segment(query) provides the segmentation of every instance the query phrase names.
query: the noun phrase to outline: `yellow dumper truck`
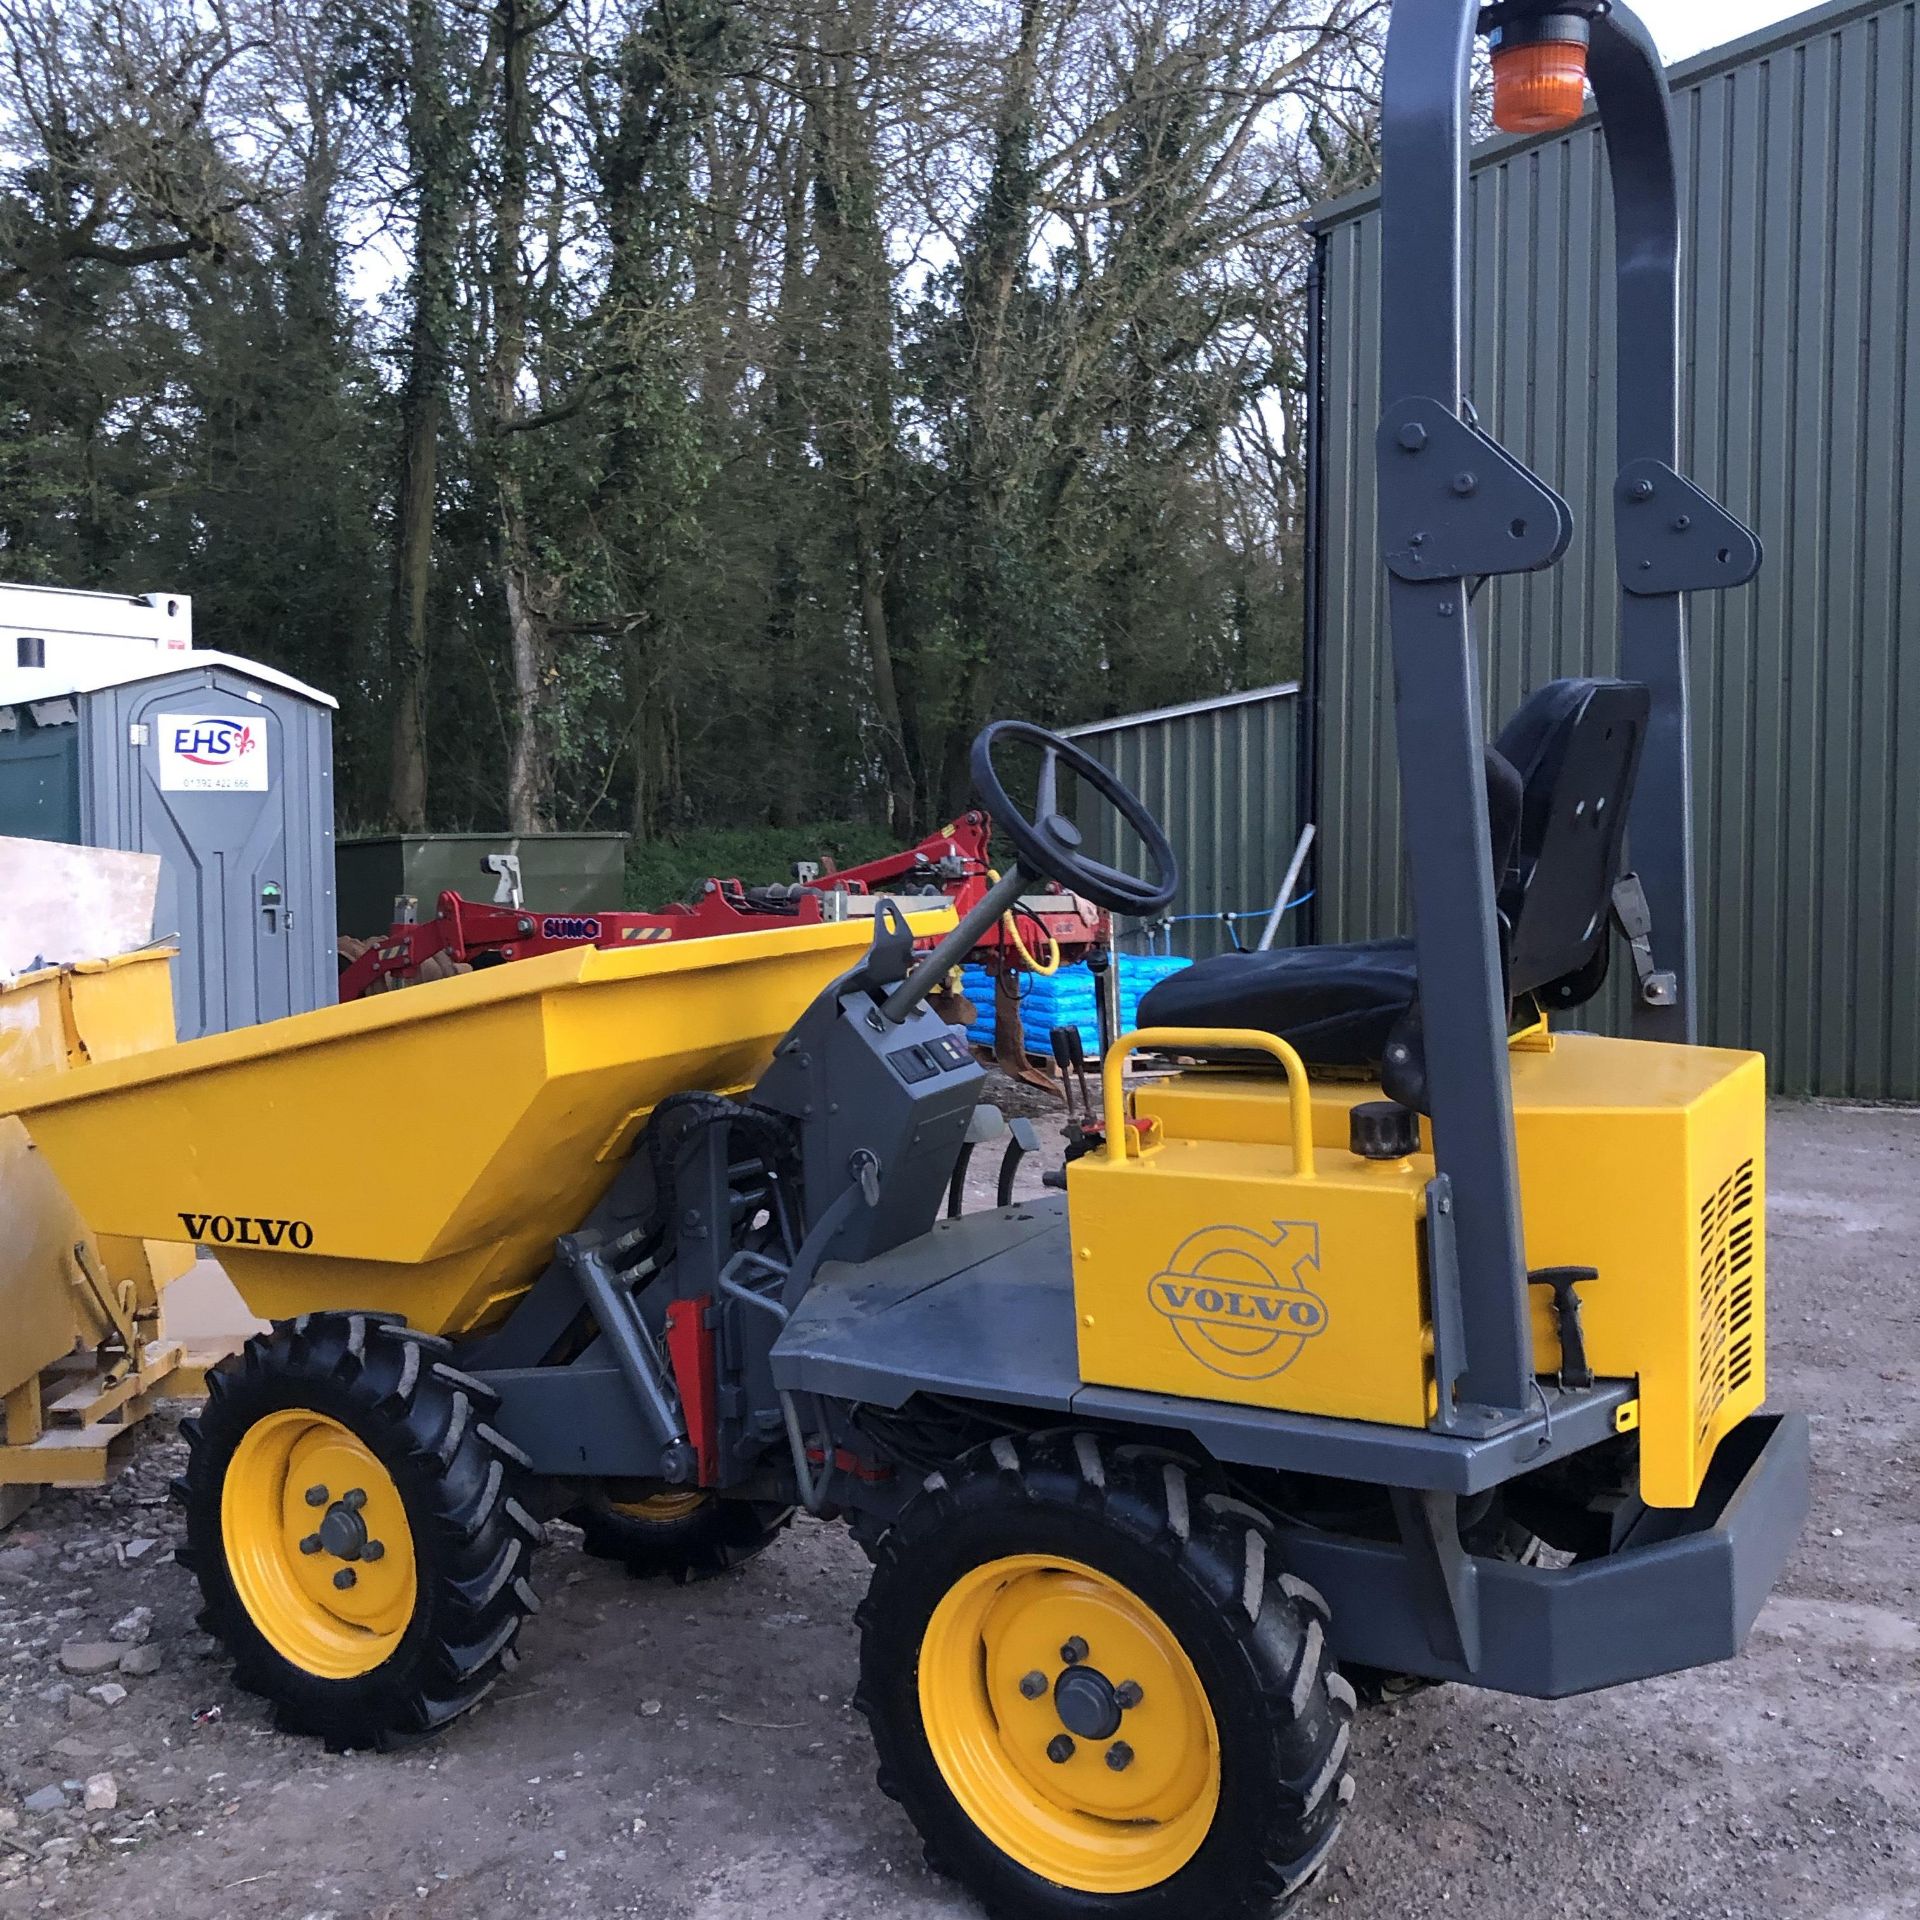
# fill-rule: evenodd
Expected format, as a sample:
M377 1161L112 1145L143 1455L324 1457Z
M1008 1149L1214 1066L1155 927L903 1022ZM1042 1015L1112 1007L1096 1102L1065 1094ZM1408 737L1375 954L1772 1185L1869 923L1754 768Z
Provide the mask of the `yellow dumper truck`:
M1756 1056L1695 1045L1683 599L1757 567L1753 537L1674 471L1677 217L1664 75L1631 11L1573 0L1401 0L1389 40L1380 501L1416 929L1406 940L1217 957L1161 983L1104 1059L1104 1104L1041 1199L943 1218L983 1073L927 998L1016 898L1044 877L1130 917L1164 911L1178 868L1163 830L1113 774L1066 739L1002 721L975 742L974 787L1018 861L950 932L883 903L874 920L541 959L9 1087L0 1098L99 1231L210 1244L270 1330L213 1377L179 1489L207 1624L286 1725L360 1748L420 1738L455 1718L514 1660L548 1514L579 1516L594 1550L688 1579L758 1552L797 1507L844 1518L874 1561L857 1685L887 1790L990 1911L1042 1920L1246 1920L1294 1897L1321 1870L1354 1798L1351 1721L1364 1700L1425 1680L1560 1697L1733 1656L1805 1517L1806 1421L1765 1411L1764 1071ZM1572 532L1566 503L1461 412L1460 232L1471 56L1486 28L1505 108L1577 114L1588 60L1615 154L1621 291L1621 673L1540 688L1489 744L1480 714L1471 596L1488 575L1553 565ZM1571 1030L1607 976L1617 936L1634 969L1634 1038ZM1131 835L1128 867L1093 859L1063 805L1067 779ZM1024 803L1007 786L1012 749L1039 781Z

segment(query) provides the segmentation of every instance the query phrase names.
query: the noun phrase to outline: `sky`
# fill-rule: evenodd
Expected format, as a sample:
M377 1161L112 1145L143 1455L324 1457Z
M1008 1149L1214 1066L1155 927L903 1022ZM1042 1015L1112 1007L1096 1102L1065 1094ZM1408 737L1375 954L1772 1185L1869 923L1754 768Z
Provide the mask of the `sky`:
M1633 0L1634 7L1653 33L1664 59L1670 63L1741 37L1806 10L1815 0Z

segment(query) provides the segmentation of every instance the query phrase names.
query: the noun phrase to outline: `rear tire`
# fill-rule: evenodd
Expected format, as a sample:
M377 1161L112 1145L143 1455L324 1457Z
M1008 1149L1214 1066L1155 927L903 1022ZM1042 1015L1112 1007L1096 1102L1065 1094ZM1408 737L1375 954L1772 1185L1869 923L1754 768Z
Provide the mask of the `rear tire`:
M521 1623L538 1608L528 1572L543 1531L524 1503L525 1460L484 1422L496 1402L490 1388L446 1364L447 1343L372 1315L327 1312L277 1324L210 1375L203 1414L182 1422L190 1462L172 1490L187 1512L187 1544L177 1556L195 1572L206 1604L199 1623L229 1650L237 1683L271 1702L281 1730L317 1735L336 1748L393 1748L433 1732L475 1704L513 1663Z
M616 1502L600 1492L563 1516L582 1530L584 1552L624 1565L635 1578L666 1578L685 1586L728 1573L764 1551L790 1522L794 1509L766 1503L724 1499L701 1493L668 1493L637 1502Z
M1354 1791L1346 1763L1355 1698L1327 1653L1325 1602L1282 1570L1273 1533L1244 1507L1208 1498L1183 1466L1140 1448L1110 1448L1087 1433L998 1440L929 1478L882 1539L861 1626L860 1707L872 1726L882 1789L901 1804L924 1838L930 1865L956 1876L1001 1920L1256 1920L1295 1898L1321 1873Z

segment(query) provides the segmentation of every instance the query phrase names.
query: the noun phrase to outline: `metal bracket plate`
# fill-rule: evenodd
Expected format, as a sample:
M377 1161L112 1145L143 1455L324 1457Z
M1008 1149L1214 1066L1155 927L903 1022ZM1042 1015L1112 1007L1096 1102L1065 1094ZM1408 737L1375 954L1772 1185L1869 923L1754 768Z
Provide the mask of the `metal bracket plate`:
M1456 1495L1394 1487L1390 1495L1413 1589L1419 1595L1430 1651L1444 1661L1457 1662L1470 1674L1481 1664L1481 1631L1475 1568L1461 1541Z
M1642 1001L1649 1007L1669 1007L1678 1003L1678 982L1675 972L1657 968L1652 945L1652 917L1644 886L1637 872L1628 872L1615 885L1611 899L1614 920L1629 946Z
M1437 1408L1429 1426L1440 1432L1454 1432L1460 1424L1455 1398L1458 1382L1466 1370L1466 1347L1452 1211L1452 1183L1447 1175L1437 1175L1427 1186L1426 1236Z
M1623 467L1614 487L1617 560L1624 591L1646 597L1732 588L1752 580L1763 562L1763 548L1756 534L1690 481L1660 460L1645 457Z
M1421 582L1538 571L1556 563L1569 547L1575 523L1566 502L1496 441L1433 399L1417 397L1396 402L1383 415L1378 437L1382 509L1381 541L1389 570L1402 581Z

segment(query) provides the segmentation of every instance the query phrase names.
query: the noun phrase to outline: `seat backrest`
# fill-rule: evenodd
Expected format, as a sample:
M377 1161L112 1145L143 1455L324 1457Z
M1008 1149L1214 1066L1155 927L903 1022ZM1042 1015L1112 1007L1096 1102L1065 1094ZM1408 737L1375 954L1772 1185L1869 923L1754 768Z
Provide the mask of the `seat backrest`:
M1569 678L1547 684L1528 698L1500 734L1495 750L1518 772L1523 792L1516 846L1499 885L1500 906L1508 931L1509 990L1514 998L1530 993L1554 1009L1581 1004L1599 990L1608 969L1612 891L1621 874L1626 818L1651 707L1645 686L1612 679Z

